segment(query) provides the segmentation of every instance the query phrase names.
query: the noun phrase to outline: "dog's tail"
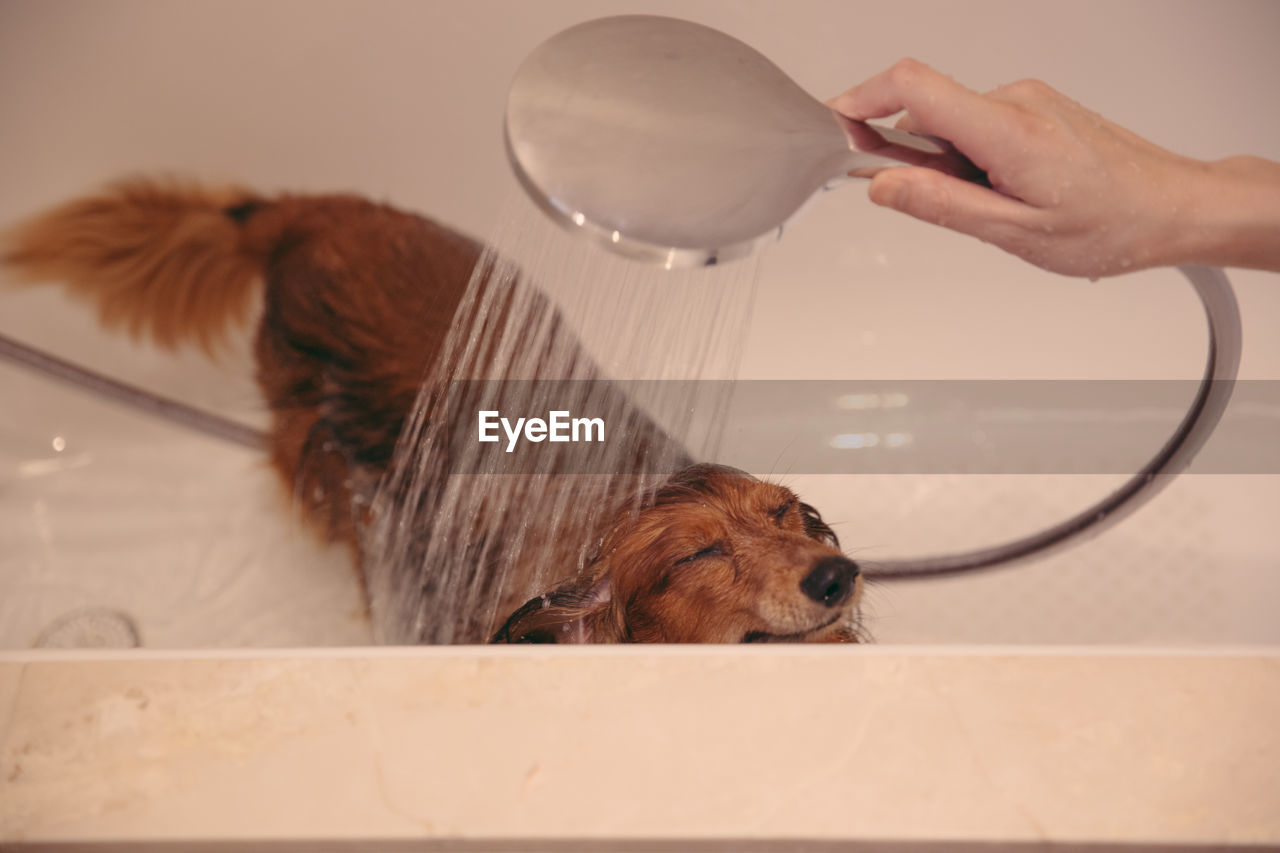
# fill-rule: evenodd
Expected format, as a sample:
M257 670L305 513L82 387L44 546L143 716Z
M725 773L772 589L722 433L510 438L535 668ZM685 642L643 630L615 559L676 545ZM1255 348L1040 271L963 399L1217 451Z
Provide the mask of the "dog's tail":
M74 200L14 227L0 238L0 260L19 282L56 281L97 307L103 326L125 329L136 337L148 337L168 349L192 340L211 352L233 322L244 323L263 264L262 252L254 250L240 226L265 202L253 193L235 187L213 188L173 180L138 179L119 182L100 194Z

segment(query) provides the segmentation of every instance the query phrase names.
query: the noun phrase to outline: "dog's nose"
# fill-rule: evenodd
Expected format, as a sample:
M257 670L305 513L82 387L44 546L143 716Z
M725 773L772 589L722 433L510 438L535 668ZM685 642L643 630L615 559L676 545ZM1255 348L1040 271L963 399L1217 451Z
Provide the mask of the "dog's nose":
M858 566L852 561L843 557L828 557L821 560L801 582L800 586L805 595L814 601L828 607L836 607L843 603L852 592L859 572Z

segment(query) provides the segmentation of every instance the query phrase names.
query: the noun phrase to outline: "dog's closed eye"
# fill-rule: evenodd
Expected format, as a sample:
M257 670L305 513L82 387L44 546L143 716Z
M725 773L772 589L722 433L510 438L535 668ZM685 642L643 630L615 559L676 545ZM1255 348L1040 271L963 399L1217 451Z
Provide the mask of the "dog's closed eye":
M783 522L788 514L795 505L795 500L791 499L770 512L770 516L779 524Z
M799 507L806 534L811 538L830 545L835 548L839 548L839 539L830 526L825 523L816 509L805 503L800 503Z
M701 559L719 556L724 556L728 553L725 544L721 542L717 542L676 561L675 565L680 565L696 561Z

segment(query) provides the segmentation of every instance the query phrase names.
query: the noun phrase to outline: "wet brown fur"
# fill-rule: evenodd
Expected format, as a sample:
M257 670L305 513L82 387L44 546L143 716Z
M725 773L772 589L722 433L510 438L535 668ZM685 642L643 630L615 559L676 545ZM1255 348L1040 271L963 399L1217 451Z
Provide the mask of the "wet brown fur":
M326 539L355 542L352 487L368 489L386 467L428 365L436 358L480 253L479 244L430 220L347 195L263 198L244 190L212 188L170 180L135 179L118 183L101 194L71 202L24 223L5 235L0 261L22 281L60 281L74 296L94 302L104 324L171 349L190 339L211 351L232 324L245 322L252 296L262 290L263 312L255 342L258 379L273 417L268 439L270 459L309 517L319 522Z
M700 463L683 470L645 498L639 507L624 507L612 523L599 552L586 571L549 594L532 600L514 614L494 638L500 642L659 642L670 643L807 641L812 642L858 642L859 632L857 604L861 583L855 567L841 555L836 535L817 513L788 489L723 466ZM853 587L847 599L834 606L824 605L799 594L800 582L823 560L844 561L853 569Z
M5 234L0 261L22 281L61 281L71 293L96 305L103 324L171 348L190 340L212 351L231 324L244 322L261 281L263 309L255 344L258 378L273 415L268 440L271 461L304 509L329 539L357 543L364 500L385 471L426 370L437 358L482 249L479 244L423 217L348 195L263 197L238 188L207 188L187 182L135 178L36 217ZM500 642L734 642L746 639L856 640L856 593L840 607L841 620L815 630L829 614L798 594L797 582L816 560L840 556L834 536L814 511L785 489L718 466L693 466L635 505L622 506L588 570L516 611L494 638ZM689 558L718 542L723 553Z
M123 329L135 337L148 337L167 349L193 340L209 351L229 322L245 322L250 298L261 271L260 261L244 250L241 229L224 211L252 200L253 195L238 188L205 188L185 181L124 181L102 194L69 202L6 233L3 263L25 281L61 281L73 296L93 303L105 328Z

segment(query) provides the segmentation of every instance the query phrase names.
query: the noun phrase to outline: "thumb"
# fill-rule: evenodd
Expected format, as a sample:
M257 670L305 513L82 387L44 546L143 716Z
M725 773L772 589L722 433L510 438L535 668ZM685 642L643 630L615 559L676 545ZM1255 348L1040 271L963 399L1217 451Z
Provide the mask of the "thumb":
M897 210L919 219L992 242L1000 242L998 236L1008 235L1011 229L1020 229L1031 211L1025 204L989 188L964 181L931 169L911 167L892 167L875 174L868 191L869 197L874 204Z

